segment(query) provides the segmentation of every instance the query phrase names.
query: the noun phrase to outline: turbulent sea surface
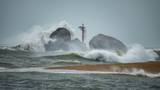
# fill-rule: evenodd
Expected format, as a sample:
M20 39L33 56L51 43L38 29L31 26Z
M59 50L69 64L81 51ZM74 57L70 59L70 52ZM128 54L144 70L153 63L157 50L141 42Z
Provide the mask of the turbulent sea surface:
M79 33L75 33L74 29L72 29L66 22L62 22L55 26L50 26L44 27L38 26L34 27L31 32L25 32L13 38L6 40L10 44L0 46L0 90L160 90L160 71L157 67L159 68L159 64L157 60L160 60L158 55L151 49L145 49L142 45L136 44L132 46L127 46L127 52L115 51L110 51L103 48L100 49L87 47L86 46L84 50L81 45L81 41L77 39ZM57 41L60 39L58 38L53 38L49 36L53 34L52 33L57 31L57 29L62 27L67 29L70 33L72 43L65 43L70 46L67 50L60 46L61 45L63 46L64 42ZM120 68L115 67L110 69L108 64L112 65L119 63L123 69L123 67L128 68L123 70L119 70ZM137 69L145 62L147 62L143 68L151 72L149 73L141 68ZM129 67L132 67L128 63L134 63L138 66L136 67L133 65L130 72ZM51 47L56 47L52 50L46 48ZM110 48L113 48L111 42L109 44ZM88 67L84 67L83 65L87 65L92 64ZM80 66L80 69L75 69L76 66ZM152 69L148 68L148 65L152 66ZM65 39L62 32L61 38L62 37ZM73 69L69 69L67 67L73 67ZM154 61L154 65L150 63ZM78 40L79 43L74 42ZM115 44L113 39L112 43ZM7 45L11 46L13 47L8 47ZM141 65L137 65L138 62ZM103 66L102 68L102 64L106 64ZM151 73L155 71L157 73ZM57 44L57 42L61 42ZM95 65L93 68L93 64ZM127 65L128 67L124 66Z
M94 74L63 74L49 73L31 72L24 72L22 73L11 72L7 73L0 73L0 86L1 90L159 90L160 86L159 84L160 82L160 78L152 78L141 76L120 75Z
M116 74L112 73L108 74L102 73L75 73L64 71L58 72L60 71L48 70L44 69L45 67L56 66L74 65L91 64L97 64L106 63L106 62L89 59L75 53L60 54L56 55L52 52L44 53L35 53L23 51L16 50L0 49L0 90L159 90L160 88L160 78L158 77L149 77L142 74L135 75L127 74L121 74L116 73Z

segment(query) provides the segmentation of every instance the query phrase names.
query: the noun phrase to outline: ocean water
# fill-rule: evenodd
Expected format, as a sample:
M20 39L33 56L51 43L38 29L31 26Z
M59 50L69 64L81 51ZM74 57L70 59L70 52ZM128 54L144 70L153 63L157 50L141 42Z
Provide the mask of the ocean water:
M0 89L3 90L159 90L160 88L160 78L151 78L143 76L122 75L103 74L65 74L59 73L61 74L51 73L32 72L15 73L17 72L10 72L2 73L1 71L0 76Z
M72 73L72 72L68 73L67 71L62 71L60 72L52 70L48 70L44 69L47 67L54 66L76 65L88 64L92 64L111 63L109 62L105 62L97 60L97 61L90 58L83 57L77 53L57 54L52 53L54 52L42 53L35 53L26 51L14 50L4 49L0 49L0 90L160 90L160 78L158 77L150 77L146 75L142 74L135 75L129 74L124 74L118 73L114 74L110 73L109 74L95 73L75 73L77 72Z

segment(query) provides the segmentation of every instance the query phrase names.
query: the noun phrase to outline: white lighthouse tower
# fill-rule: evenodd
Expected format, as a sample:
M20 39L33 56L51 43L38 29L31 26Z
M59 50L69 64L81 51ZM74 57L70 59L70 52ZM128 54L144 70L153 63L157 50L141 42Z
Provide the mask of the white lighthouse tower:
M84 44L84 42L86 35L86 27L84 25L83 23L82 25L78 27L81 29L82 33L82 41Z

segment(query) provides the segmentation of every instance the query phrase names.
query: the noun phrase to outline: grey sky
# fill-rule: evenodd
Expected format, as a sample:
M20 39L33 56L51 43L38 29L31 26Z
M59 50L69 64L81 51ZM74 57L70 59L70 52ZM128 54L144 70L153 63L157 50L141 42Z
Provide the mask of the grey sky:
M44 25L48 24L57 23L62 20L66 20L70 24L72 25L74 29L78 30L77 26L81 24L81 23L85 23L87 27L87 34L89 40L92 36L93 36L99 33L104 33L104 34L113 36L120 39L122 41L127 44L138 43L142 44L146 47L153 47L157 48L160 47L160 40L159 42L160 36L159 37L160 31L160 0L0 0L0 44L3 44L4 40L8 37L12 37L27 31L28 30L35 25Z

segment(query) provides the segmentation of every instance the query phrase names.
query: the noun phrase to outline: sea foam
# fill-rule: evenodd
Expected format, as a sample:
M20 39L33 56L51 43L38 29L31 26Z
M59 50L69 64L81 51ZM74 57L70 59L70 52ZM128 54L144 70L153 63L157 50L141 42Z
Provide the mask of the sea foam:
M153 50L149 50L145 49L142 45L138 44L135 44L130 47L127 52L121 55L117 54L117 52L107 51L109 50L103 50L91 49L89 48L82 52L80 50L79 52L77 51L75 52L82 53L81 56L87 58L95 60L98 60L104 62L114 62L125 63L140 62L155 61L155 60L158 56ZM22 49L27 47L30 46L30 51L37 52L46 52L45 49L44 45L48 43L50 41L54 42L54 40L50 38L49 37L51 33L55 31L58 27L63 27L67 28L70 32L72 37L71 38L73 39L78 38L73 34L75 34L75 30L65 21L61 21L58 25L52 25L48 27L44 27L38 26L34 27L31 32L24 33L18 36L16 40L20 42L17 42L20 44ZM64 51L67 52L74 52L75 54L74 46L72 51L72 47L70 51ZM62 54L64 53L63 51Z
M106 62L112 62L127 63L140 62L155 61L155 60L158 56L154 51L145 49L142 45L138 44L134 44L136 45L132 45L128 50L127 53L123 54L124 55L119 55L115 52L110 51L106 50L92 50L87 52L84 56L84 57L96 60L98 60Z

